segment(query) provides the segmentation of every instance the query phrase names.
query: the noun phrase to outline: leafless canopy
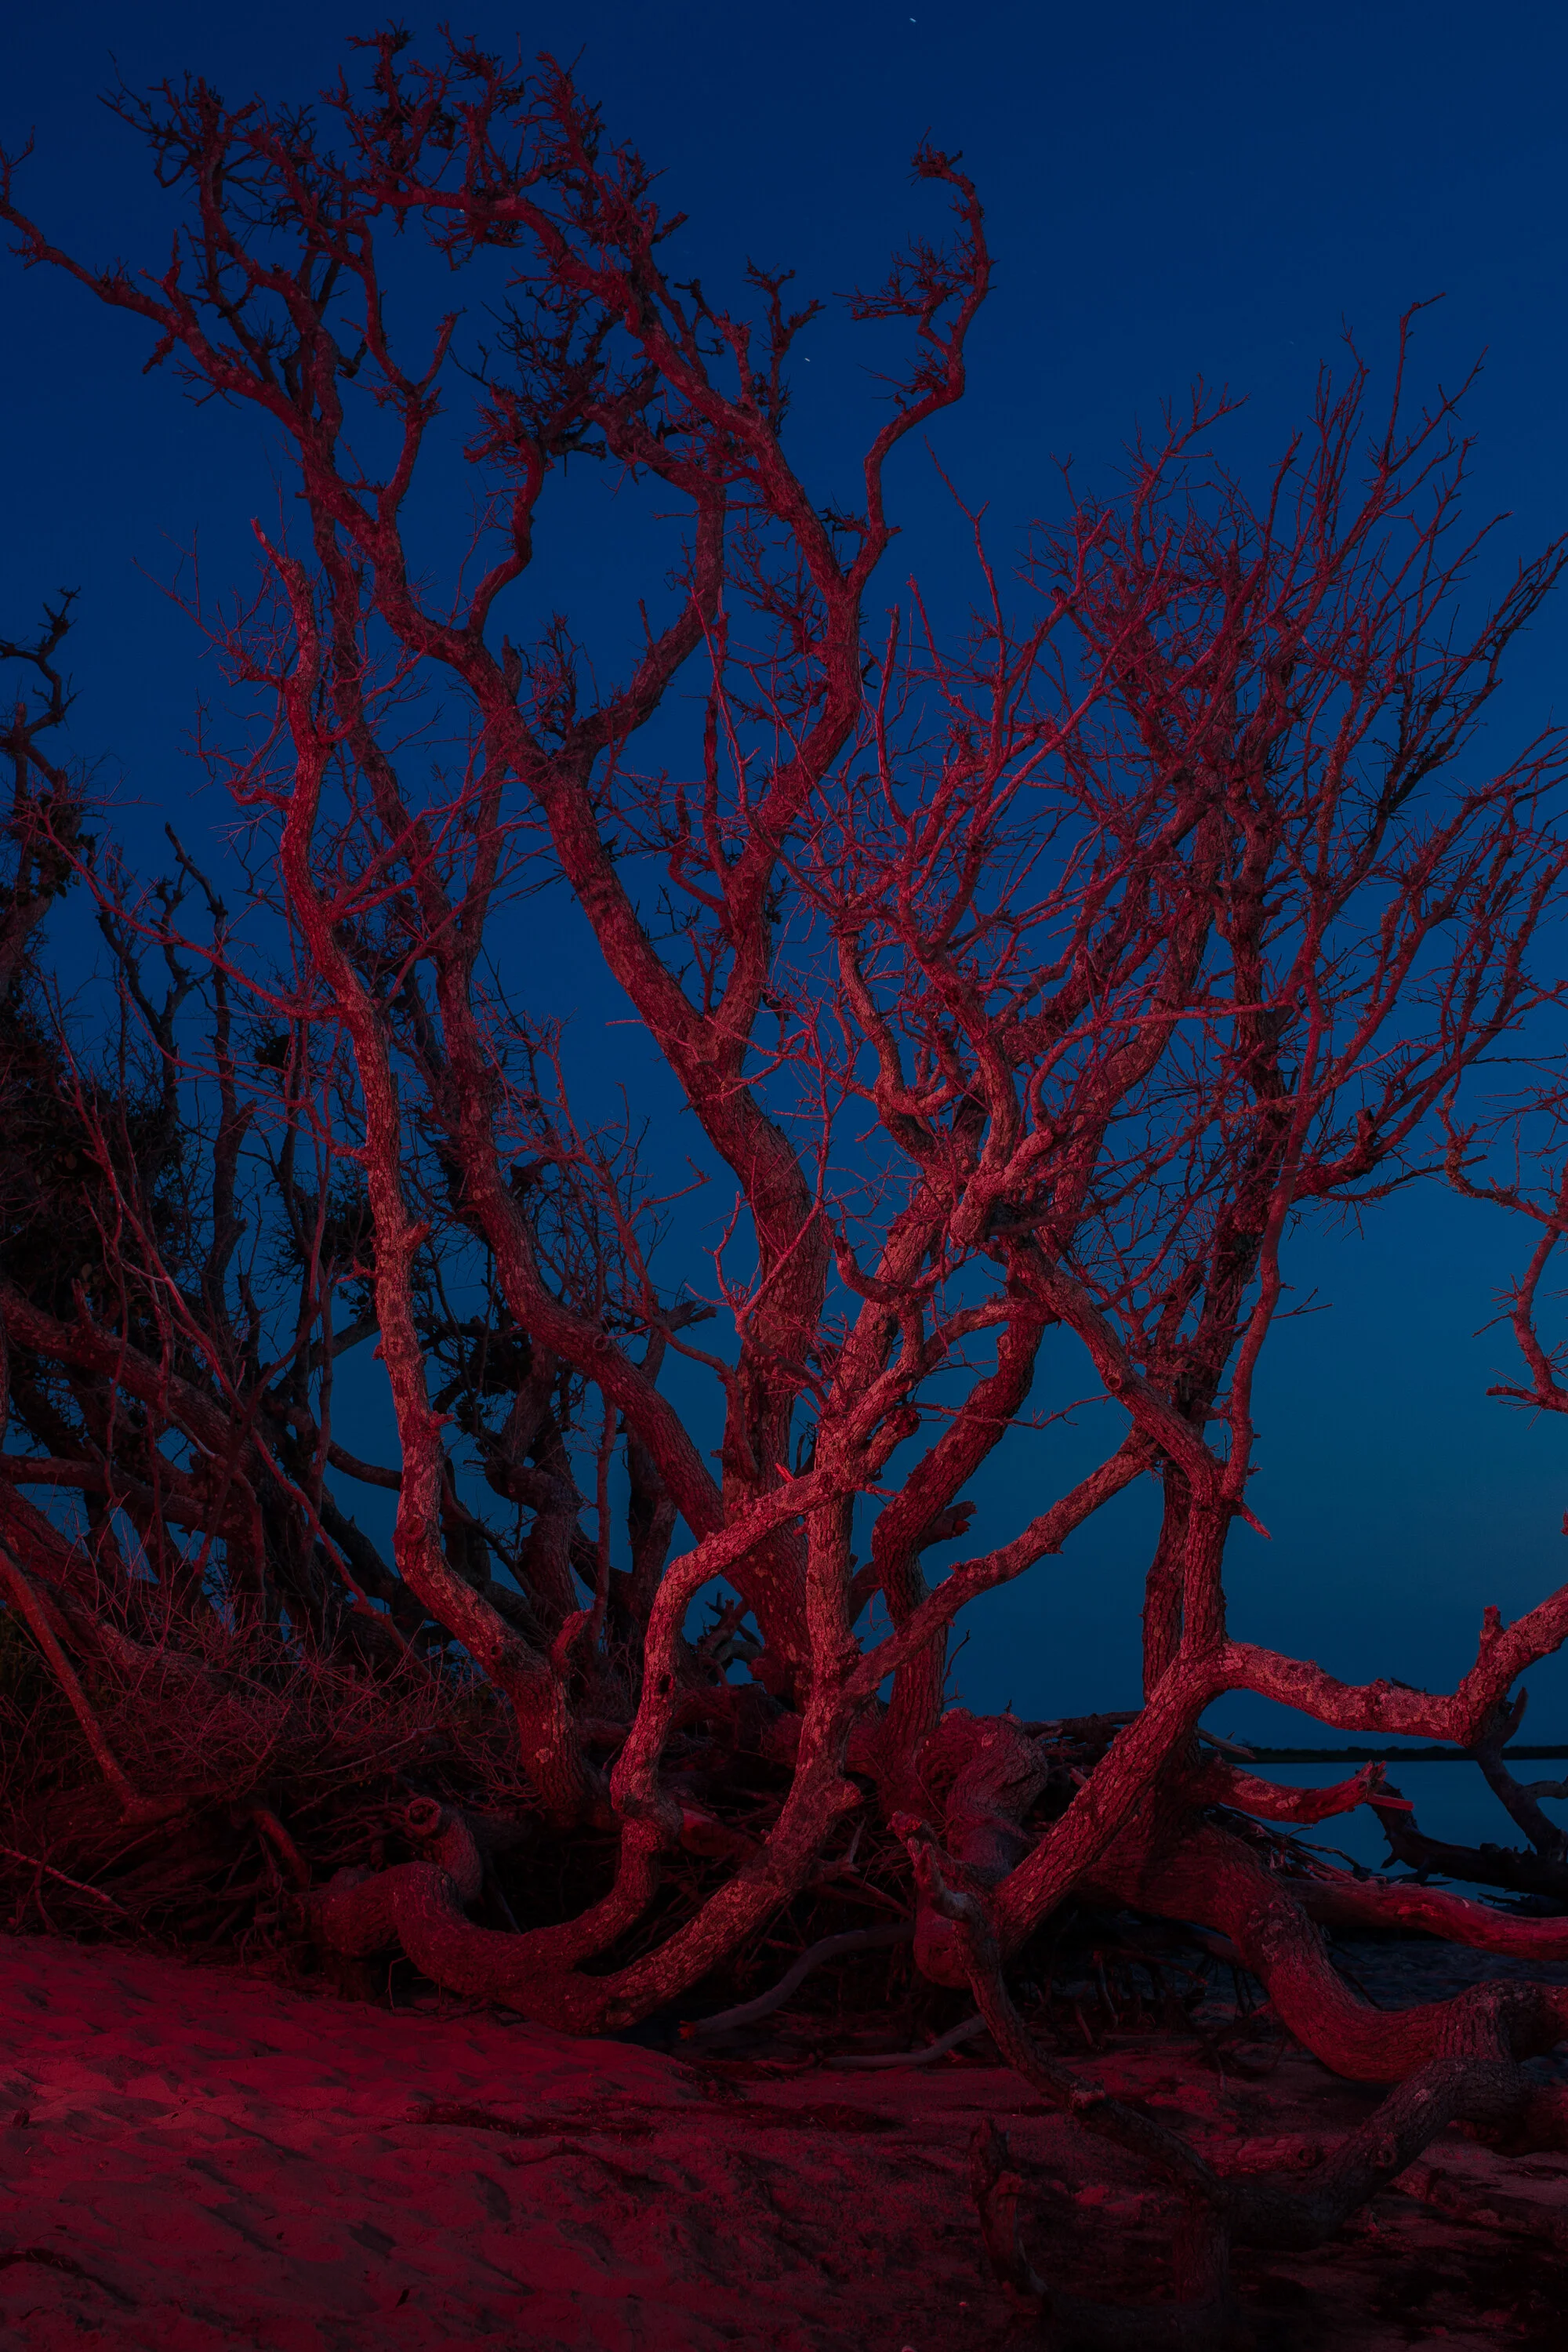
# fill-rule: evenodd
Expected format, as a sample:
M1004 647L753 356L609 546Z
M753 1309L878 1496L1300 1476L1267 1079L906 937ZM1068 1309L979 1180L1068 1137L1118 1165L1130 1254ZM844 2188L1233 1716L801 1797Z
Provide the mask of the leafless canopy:
M1355 354L1257 494L1222 469L1225 409L1201 398L1141 445L1110 501L1074 496L1000 575L976 526L973 622L956 643L914 592L889 619L867 608L889 539L888 460L964 389L965 344L991 271L979 199L955 159L922 147L915 178L950 220L850 309L905 336L852 511L823 510L787 454L790 353L816 310L753 268L745 317L670 271L675 232L647 169L552 63L523 75L461 43L426 66L382 35L314 111L230 105L200 81L118 101L185 209L173 261L151 276L71 258L4 193L20 255L149 325L152 362L280 438L303 506L259 538L258 592L198 614L227 665L233 720L203 751L241 814L242 918L176 844L175 881L148 893L81 835L82 802L40 746L64 714L59 611L28 649L43 696L13 720L16 871L0 945L8 1031L3 1326L12 1361L0 1574L49 1657L195 1685L247 1626L279 1628L347 1678L416 1692L467 1659L512 1803L605 1864L579 1908L522 1927L468 1916L481 1881L452 1805L418 1816L414 1859L302 1898L310 1933L351 1953L395 1940L437 1979L584 2031L626 2023L721 1969L813 1886L856 1816L876 1825L929 1978L978 1987L1003 2034L999 1969L1075 1889L1226 1928L1297 2031L1334 2063L1401 2076L1464 2033L1432 2011L1370 2050L1307 1916L1382 1897L1264 1872L1242 1819L1303 1820L1378 1793L1375 1773L1312 1800L1238 1774L1195 1742L1202 1711L1226 1689L1265 1692L1339 1727L1482 1743L1517 1675L1568 1634L1568 1590L1506 1630L1490 1612L1475 1667L1451 1696L1339 1682L1228 1634L1222 1566L1254 1464L1252 1391L1296 1223L1442 1162L1473 1186L1472 1073L1557 1003L1535 944L1562 905L1563 742L1552 732L1483 770L1475 740L1505 652L1568 562L1556 542L1468 627L1458 399L1414 409L1399 365L1379 409ZM1145 1703L1067 1796L1036 1733L943 1707L947 1637L965 1602L1047 1562L1134 1480L1163 1493L1144 1607ZM679 530L677 561L635 582L641 638L608 682L563 616L515 645L541 509L591 462ZM525 911L544 893L622 992L646 1064L685 1107L713 1249L670 1265L685 1155L606 1120L591 1047L540 1016ZM988 1457L1035 1410L1046 1333L1120 1420L1100 1463L992 1549L931 1575L925 1556L963 1536ZM79 1058L28 961L46 904L74 876L96 895L123 1016L113 1066ZM373 1341L396 1417L396 1465L362 1463L333 1437L332 1402ZM405 229L477 289L415 349L397 333ZM430 568L426 519L455 499L441 419L465 412L477 527ZM345 1505L354 1480L396 1492L390 1558ZM1519 1296L1538 1402L1563 1394L1531 1322L1539 1263ZM134 1808L147 1807L78 1679L75 1704ZM1483 1941L1486 1914L1431 1894L1424 1923ZM720 1579L731 1597L700 1638L691 1604Z

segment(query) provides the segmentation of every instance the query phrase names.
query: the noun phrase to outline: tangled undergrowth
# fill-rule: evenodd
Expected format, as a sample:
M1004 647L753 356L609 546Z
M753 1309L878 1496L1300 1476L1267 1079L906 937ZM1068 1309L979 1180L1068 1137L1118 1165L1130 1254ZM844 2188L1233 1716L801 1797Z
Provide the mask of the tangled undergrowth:
M82 1679L100 1722L135 1785L174 1800L171 1817L129 1825L37 1643L15 1612L0 1612L0 1926L128 1942L397 2004L439 1993L408 1961L384 1956L377 1966L324 1950L300 1897L343 1874L380 1872L426 1853L433 1811L461 1815L485 1865L473 1915L510 1932L569 1919L603 1894L614 1876L614 1841L555 1835L515 1766L510 1724L488 1685L458 1665L406 1660L373 1677L271 1632L207 1623L200 1663L154 1651L129 1675L106 1662ZM756 2021L819 2051L919 2053L977 2042L972 2004L954 1990L930 1983L912 1964L914 1886L904 1844L862 1821L847 1828L795 1904L712 1977L649 2023L647 2037L711 2050L731 2046ZM1018 1963L1028 2008L1043 2031L1092 2052L1108 2033L1163 2026L1189 2032L1210 1972L1226 1967L1224 1938L1202 1943L1159 1922L1069 1905L1028 1946ZM683 1854L650 1915L605 1958L614 1967L657 1945L699 1909L736 1843L758 1837L788 1791L786 1763L696 1734L672 1743L670 1772L722 1829L712 1854ZM1028 1727L1050 1761L1028 1824L1037 1833L1062 1812L1082 1773L1102 1756L1121 1717ZM777 2009L767 2005L802 1957L826 1941L834 1948Z

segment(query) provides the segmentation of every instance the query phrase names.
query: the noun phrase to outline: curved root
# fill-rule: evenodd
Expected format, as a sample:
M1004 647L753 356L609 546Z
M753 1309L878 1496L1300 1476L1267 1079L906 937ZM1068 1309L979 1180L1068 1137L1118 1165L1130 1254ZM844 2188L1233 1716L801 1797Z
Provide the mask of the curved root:
M1214 1823L1201 1824L1172 1853L1141 1859L1131 1871L1098 1872L1094 1891L1172 1918L1198 1920L1227 1935L1267 1989L1278 2015L1295 2037L1333 2071L1351 2079L1376 2083L1400 2082L1434 2059L1452 2057L1514 2061L1550 2051L1568 2034L1568 1988L1515 1982L1478 1984L1447 2000L1398 2011L1377 2011L1363 2000L1335 1969L1320 1928L1302 1904L1300 1881L1293 1888L1268 1871L1250 1849ZM1428 1895L1426 1918L1405 1912L1406 1925L1447 1920L1438 1932L1467 1925L1470 1943L1480 1941L1481 1907ZM1564 1922L1498 1922L1504 1937L1536 1931L1523 1948L1542 1957L1563 1951ZM1330 1894L1313 1904L1340 1903L1342 1918L1353 1910L1337 1883L1329 1882ZM1399 1916L1392 1907L1379 1907L1385 1925ZM1414 1895L1400 1888L1395 1899L1411 1904ZM1490 1948L1510 1948L1492 1936Z
M318 1942L344 1958L364 1958L396 1942L419 1971L450 1992L511 2009L525 2019L569 2032L595 2033L633 2021L640 2005L616 2001L613 1981L579 1976L560 1947L567 1930L545 1929L518 1934L479 1927L468 1918L458 1884L440 1863L420 1860L373 1874L346 1870L323 1892L305 1898L304 1914Z
M343 1957L363 1958L396 1942L417 1969L448 1991L508 2007L530 2021L574 2032L598 2033L632 2022L648 2007L647 1963L608 1979L578 1975L575 1964L608 1944L644 1912L657 1879L658 1855L651 1843L628 1841L616 1886L598 1904L570 1923L520 1933L489 1928L469 1920L465 1906L479 1896L484 1865L470 1827L458 1811L424 1797L408 1806L403 1826L423 1857L380 1872L342 1870L327 1888L298 1899L303 1921L321 1946Z
M1327 1927L1416 1929L1458 1945L1507 1956L1544 1960L1568 1960L1568 1918L1512 1917L1443 1890L1410 1885L1359 1882L1345 1873L1325 1870L1322 1876L1289 1881L1291 1894L1311 1917Z
M1079 2084L1067 2068L1037 2047L1005 1990L997 1939L980 1899L948 1884L942 1857L926 1839L910 1838L910 1857L924 1899L952 1925L982 2014L1005 2060L1061 2112L1141 2160L1178 2195L1184 2214L1174 2250L1177 2301L1131 2313L1116 2306L1069 2305L1041 2279L1024 2250L1016 2218L1023 2184L1007 2168L1005 2142L982 2137L972 2148L972 2181L992 2260L1005 2284L1039 2307L1048 2337L1059 2319L1075 2342L1096 2346L1224 2344L1232 2326L1228 2253L1235 2243L1299 2252L1322 2243L1372 2197L1404 2172L1437 2134L1458 2120L1519 2148L1568 2147L1568 2095L1541 2088L1514 2060L1560 2037L1568 2022L1568 1994L1539 1986L1477 1988L1457 2000L1393 2015L1364 2010L1365 2020L1410 2042L1413 2025L1447 2046L1430 2053L1304 2183L1300 2164L1225 2177L1177 2134L1112 2096ZM1148 1873L1146 1891L1173 1896L1225 1927L1269 1984L1282 2015L1307 1996L1350 1995L1331 1969L1318 1929L1238 1842L1205 1827L1173 1859ZM1208 1895L1199 1895L1195 1876L1207 1876Z

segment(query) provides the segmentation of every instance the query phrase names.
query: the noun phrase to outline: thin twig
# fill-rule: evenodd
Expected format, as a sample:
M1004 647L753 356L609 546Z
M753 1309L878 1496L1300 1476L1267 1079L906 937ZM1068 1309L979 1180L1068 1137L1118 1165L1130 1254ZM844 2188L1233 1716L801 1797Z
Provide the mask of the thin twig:
M43 1861L5 1845L0 1844L0 1853L45 1873L77 1891L82 1893L109 1906L129 1921L132 1916L113 1898L97 1888L78 1880Z

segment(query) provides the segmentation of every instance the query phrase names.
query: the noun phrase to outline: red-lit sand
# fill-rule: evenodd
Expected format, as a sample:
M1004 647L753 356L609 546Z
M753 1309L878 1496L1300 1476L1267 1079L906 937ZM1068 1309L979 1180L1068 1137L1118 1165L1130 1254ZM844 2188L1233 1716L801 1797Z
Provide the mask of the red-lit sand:
M39 1937L0 1938L0 2342L21 2352L96 2345L158 2352L339 2352L339 2347L568 2347L586 2352L699 2352L735 2346L781 2352L965 2352L1029 2339L985 2274L963 2180L967 2138L979 2116L995 2116L1037 2183L1031 2253L1131 2280L1158 2257L1158 2213L1117 2161L1037 2108L1009 2074L969 2063L882 2074L687 2063L623 2043L584 2043L483 2014L442 2018L289 1992L247 1975ZM1391 2194L1345 2239L1310 2258L1244 2258L1242 2294L1268 2352L1562 2343L1568 2271L1548 2240L1555 2220L1568 2246L1568 2158L1510 2164L1453 2136L1434 2147L1408 2187L1441 2200L1446 2183L1484 2178L1496 2210L1490 2227L1458 2226L1413 2194ZM1215 2072L1194 2045L1145 2038L1084 2060L1085 2074L1143 2096L1222 2158L1263 2137L1348 2129L1372 2101L1297 2053L1253 2050L1246 2071Z

